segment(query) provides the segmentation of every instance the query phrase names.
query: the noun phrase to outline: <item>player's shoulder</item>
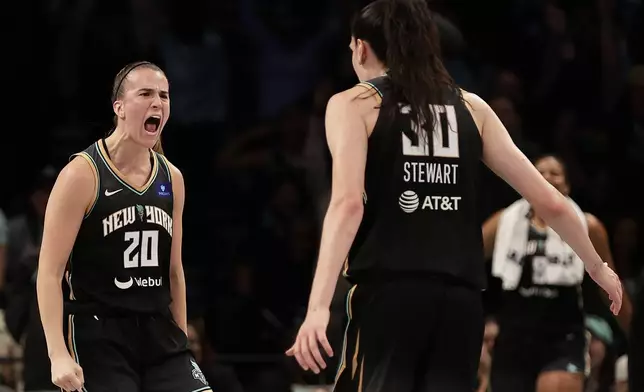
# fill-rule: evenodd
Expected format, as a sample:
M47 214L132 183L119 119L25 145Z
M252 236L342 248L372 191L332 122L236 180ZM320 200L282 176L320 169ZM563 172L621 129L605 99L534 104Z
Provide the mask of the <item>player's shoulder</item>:
M599 218L592 214L587 212L584 213L589 232L594 233L602 233L606 232L605 226L603 224Z
M85 182L93 184L96 178L97 173L96 171L96 167L91 158L86 153L78 153L63 167L58 176L57 182L66 181L64 182L81 183Z
M492 110L488 103L478 95L474 93L461 89L463 100L467 109L470 113L476 124L480 133L482 130L485 122L489 115Z
M328 102L328 106L335 105L345 105L352 104L361 94L365 92L365 88L360 85L357 85L350 88L334 94L331 97Z
M89 198L96 193L98 185L98 175L95 167L87 157L79 153L67 163L58 174L52 193L52 197L57 197L63 200L74 200L82 203L85 198Z
M338 113L350 111L352 113L359 114L363 111L360 109L373 109L374 105L374 99L379 101L380 97L377 91L362 84L358 84L350 88L335 94L330 98L327 104L327 113Z
M473 93L463 89L461 89L462 96L465 103L469 105L471 108L481 110L486 110L490 108L489 104L477 94Z

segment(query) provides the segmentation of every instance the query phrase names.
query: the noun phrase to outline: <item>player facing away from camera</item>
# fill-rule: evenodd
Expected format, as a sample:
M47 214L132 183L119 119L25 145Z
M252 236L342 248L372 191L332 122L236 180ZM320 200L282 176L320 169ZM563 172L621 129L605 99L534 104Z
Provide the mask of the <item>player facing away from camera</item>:
M182 174L160 152L160 136L169 117L170 102L168 81L159 67L149 62L139 62L128 65L118 73L114 82L112 98L116 126L107 138L99 140L83 151L74 155L57 179L47 206L37 282L38 302L50 357L53 382L65 391L180 392L211 391L188 348L185 282L181 256L182 220L185 192ZM70 298L63 301L61 281L64 277L69 287Z
M620 310L622 293L619 279L597 254L579 217L562 195L548 183L518 149L489 105L474 94L462 91L455 85L442 64L435 22L424 0L376 0L358 12L352 22L350 47L354 69L361 83L332 97L326 109L326 135L333 160L331 201L325 217L317 267L310 295L307 315L287 355L294 356L302 368L317 372L326 365L318 346L332 354L326 335L331 300L341 269L353 285L347 296L348 325L335 386L337 392L375 392L472 391L475 387L484 326L481 292L485 285L481 226L477 206L479 164L481 160L516 189L579 255L593 279L611 296L613 313Z

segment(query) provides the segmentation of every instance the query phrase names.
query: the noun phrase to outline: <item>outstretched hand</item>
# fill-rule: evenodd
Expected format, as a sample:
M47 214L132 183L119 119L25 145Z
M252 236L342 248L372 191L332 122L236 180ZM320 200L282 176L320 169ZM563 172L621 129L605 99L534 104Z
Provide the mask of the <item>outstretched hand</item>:
M620 279L614 271L609 267L607 263L604 263L594 270L589 272L590 277L605 291L612 302L610 308L611 312L616 316L619 312L622 306L623 288Z
M294 356L300 366L306 371L310 369L315 373L319 374L321 370L326 368L326 364L319 349L320 344L329 357L333 357L333 351L328 341L326 334L326 330L329 322L330 314L328 309L316 310L308 312L304 321L298 332L295 342L291 348L285 352L289 356Z

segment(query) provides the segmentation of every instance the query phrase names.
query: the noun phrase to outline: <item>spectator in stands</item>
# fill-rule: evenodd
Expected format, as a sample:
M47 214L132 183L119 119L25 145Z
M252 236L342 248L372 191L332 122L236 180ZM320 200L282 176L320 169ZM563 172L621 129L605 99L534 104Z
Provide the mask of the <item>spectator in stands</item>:
M600 317L592 315L587 315L585 322L586 328L591 335L589 347L590 367L590 372L585 384L584 392L611 392L615 377L615 355L612 348L613 342L613 332L609 324Z
M29 198L30 202L25 213L16 217L9 222L9 243L7 256L7 309L5 315L7 326L16 342L23 343L23 378L25 391L56 391L57 389L51 382L50 366L44 334L41 323L36 299L35 280L40 246L44 221L44 215L49 195L55 181L57 174L54 168L48 166L39 173L35 180L34 186Z
M11 361L18 356L16 352L16 345L6 327L4 310L5 304L4 279L6 256L6 252L8 241L8 226L6 218L2 210L0 210L0 295L1 299L0 308L3 308L0 312L0 392L12 392L13 390L7 386L15 384L15 364Z
M619 357L615 364L615 381L614 392L629 392L628 379L628 355L623 355Z
M2 210L0 210L0 296L4 296L4 280L6 261L6 252L8 240L8 227L6 218Z
M486 320L484 332L483 344L490 353L493 353L495 345L496 339L499 333L499 327L498 323L494 317L490 316Z
M499 332L499 327L495 318L490 316L486 320L482 347L478 375L478 380L479 384L477 392L488 392L491 390L490 385L490 376L493 357L493 352L496 339Z

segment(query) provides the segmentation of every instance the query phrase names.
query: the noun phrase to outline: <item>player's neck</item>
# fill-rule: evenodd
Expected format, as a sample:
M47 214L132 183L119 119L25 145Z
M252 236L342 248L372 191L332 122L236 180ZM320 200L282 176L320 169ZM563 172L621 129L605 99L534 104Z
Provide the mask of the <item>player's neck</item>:
M366 81L374 79L385 75L387 70L383 67L379 66L378 67L368 68L370 69L365 69L363 75L362 74L363 80L361 81Z
M105 144L109 154L109 158L119 170L124 171L144 165L149 161L150 154L148 149L139 145L130 139L122 132L117 128L112 134L105 139Z

